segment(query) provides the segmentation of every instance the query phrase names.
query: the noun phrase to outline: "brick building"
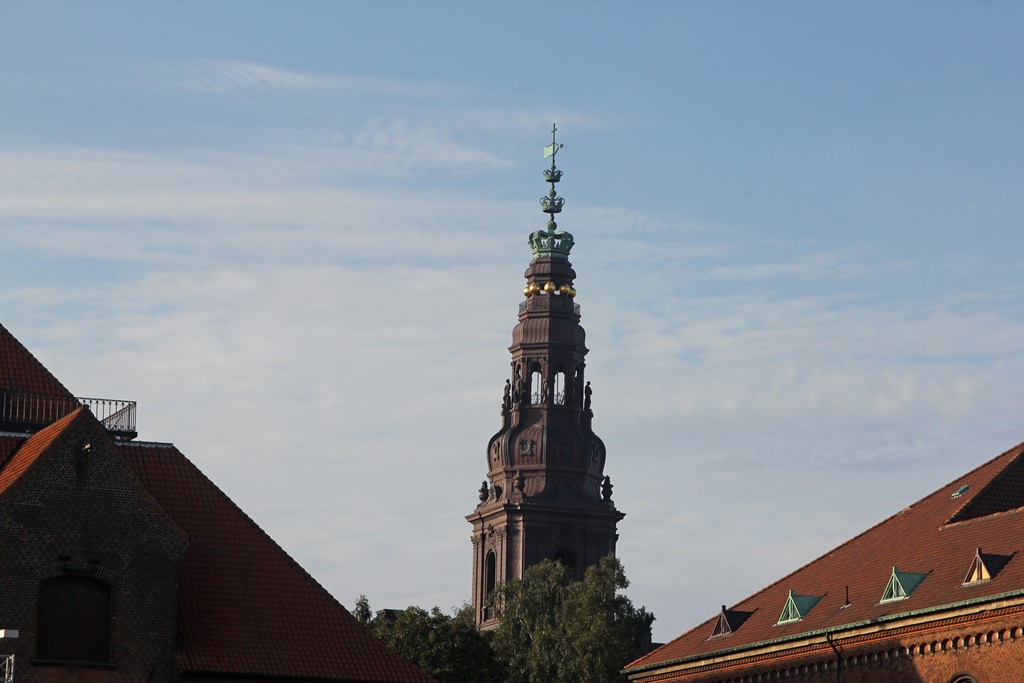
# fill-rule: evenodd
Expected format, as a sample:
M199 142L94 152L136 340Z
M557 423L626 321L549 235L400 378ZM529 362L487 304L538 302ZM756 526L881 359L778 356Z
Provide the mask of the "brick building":
M134 442L134 403L77 399L0 325L0 558L0 630L18 638L0 640L0 653L9 668L14 654L17 681L154 682L182 681L236 683L285 681L429 683L433 680L386 648L171 444Z
M1024 447L1023 443L975 469L739 603L722 609L719 614L627 666L627 674L634 683L747 683L771 681L981 683L1008 683L1024 680L1024 556L1018 557L1024 544Z

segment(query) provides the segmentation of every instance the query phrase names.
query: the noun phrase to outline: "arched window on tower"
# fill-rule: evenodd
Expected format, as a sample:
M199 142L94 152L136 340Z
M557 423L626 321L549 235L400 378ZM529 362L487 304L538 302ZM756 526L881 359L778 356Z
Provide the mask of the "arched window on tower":
M485 579L485 595L489 595L494 591L496 584L496 557L494 551L489 551L486 558Z
M554 403L557 405L565 405L565 399L566 395L565 390L565 374L564 369L559 368L555 375L553 391L554 395Z
M484 619L490 619L494 617L494 610L493 606L489 604L489 599L496 586L496 557L493 550L487 553L485 561L485 596Z
M531 368L530 383L531 403L535 405L543 403L543 381L539 364L533 364Z
M94 662L105 663L109 661L110 617L110 587L101 581L81 576L57 576L43 581L40 588L37 645L37 659L44 660Z

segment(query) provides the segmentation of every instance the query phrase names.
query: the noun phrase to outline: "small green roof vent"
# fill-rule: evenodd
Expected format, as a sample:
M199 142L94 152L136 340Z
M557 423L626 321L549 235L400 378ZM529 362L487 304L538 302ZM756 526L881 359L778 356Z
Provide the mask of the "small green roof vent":
M780 625L802 620L820 600L822 596L816 596L798 595L790 590L783 610L776 624Z
M903 600L909 597L913 592L928 575L927 573L902 572L894 566L888 583L884 593L880 601L881 604Z

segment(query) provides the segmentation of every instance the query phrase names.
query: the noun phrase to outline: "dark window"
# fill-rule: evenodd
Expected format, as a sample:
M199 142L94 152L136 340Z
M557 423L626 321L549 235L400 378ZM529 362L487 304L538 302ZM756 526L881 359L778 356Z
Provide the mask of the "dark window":
M39 623L37 647L37 658L44 660L99 662L109 662L110 602L110 587L103 583L87 577L71 576L62 576L44 580L41 585L39 608Z
M488 595L495 589L496 583L496 560L494 552L492 551L486 555L486 577L485 594Z

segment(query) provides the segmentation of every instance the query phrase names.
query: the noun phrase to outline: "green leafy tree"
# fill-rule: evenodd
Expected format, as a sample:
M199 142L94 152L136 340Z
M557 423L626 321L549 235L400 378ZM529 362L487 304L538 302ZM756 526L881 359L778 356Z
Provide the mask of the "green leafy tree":
M527 569L523 579L502 584L492 594L499 621L494 640L495 651L508 672L507 683L612 683L625 680L619 671L638 654L640 646L647 642L654 617L642 607L637 609L621 591L629 586L621 563L613 556L608 556L587 570L583 581L573 582L570 570L559 562L546 561Z
M414 606L391 614L393 618L385 616L368 619L366 623L375 635L401 656L414 663L441 683L494 683L502 680L504 676L490 643L491 634L477 630L471 606L465 606L450 616L436 607L429 611ZM364 595L359 597L354 612L355 618L368 617L372 614Z
M352 614L359 622L365 626L370 627L373 619L373 616L367 597L362 593L357 600Z
M527 569L523 579L510 581L498 585L491 595L500 624L495 633L493 645L499 659L505 664L508 674L507 683L555 682L560 680L557 676L559 665L567 653L561 642L558 617L561 605L565 602L572 580L571 572L563 563L546 561Z

